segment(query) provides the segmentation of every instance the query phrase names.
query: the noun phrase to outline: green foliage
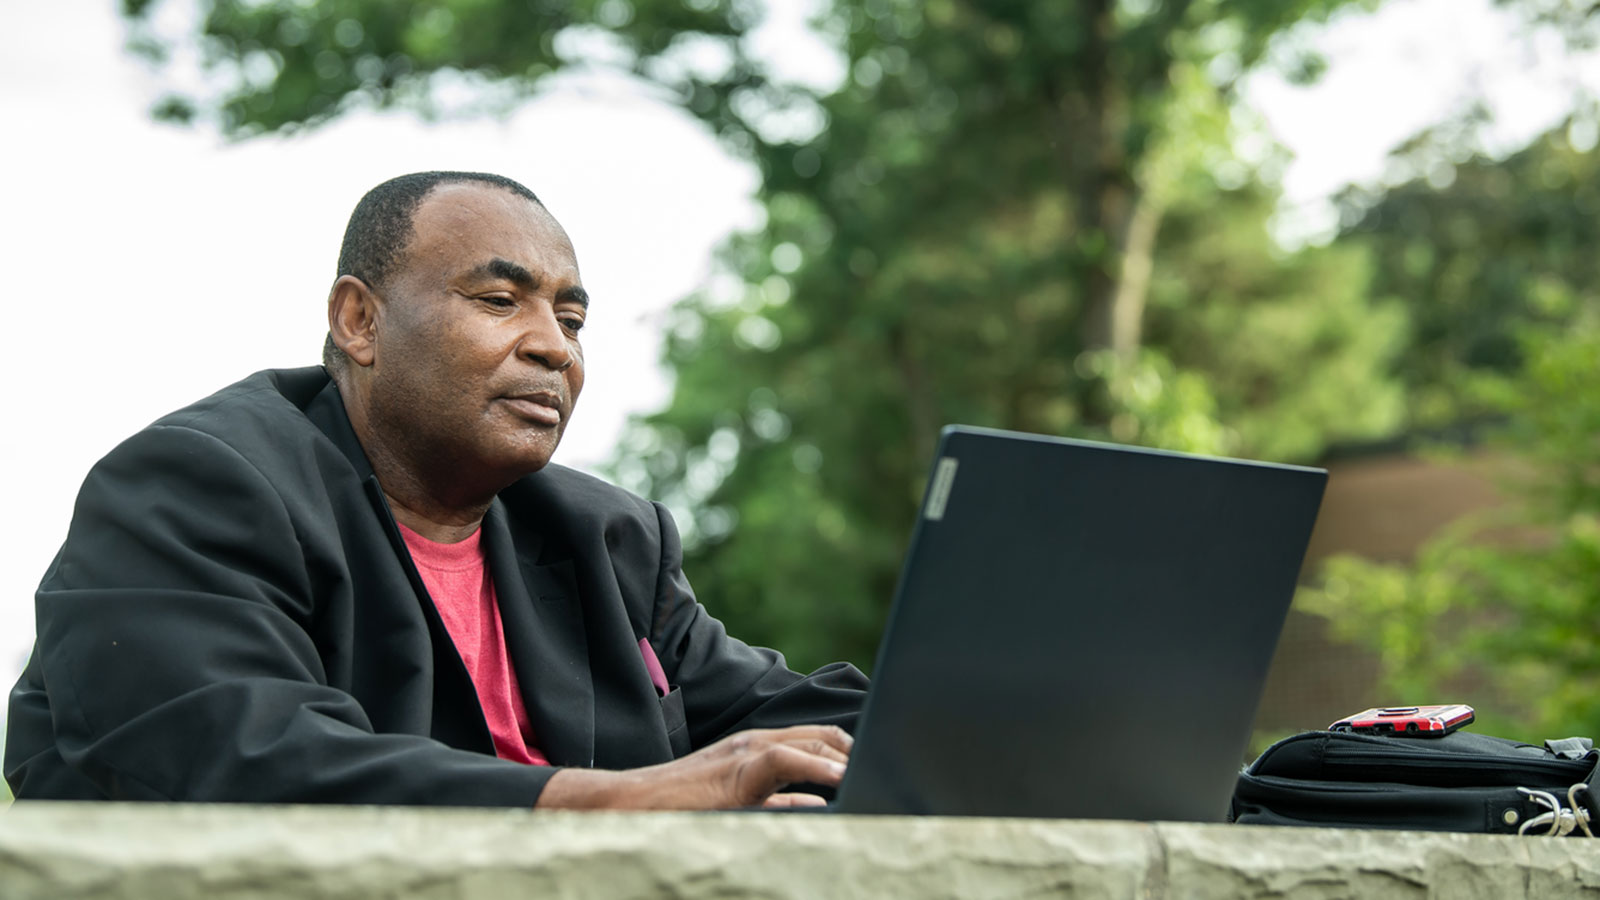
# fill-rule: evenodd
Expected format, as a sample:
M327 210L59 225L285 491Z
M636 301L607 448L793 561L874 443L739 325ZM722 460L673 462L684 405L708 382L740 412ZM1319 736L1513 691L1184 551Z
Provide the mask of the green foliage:
M1414 332L1396 371L1409 391L1409 419L1420 426L1438 425L1494 411L1481 402L1479 383L1517 370L1524 358L1515 336L1518 327L1531 322L1554 326L1569 320L1586 304L1593 303L1600 278L1600 260L1592 250L1600 241L1600 154L1573 149L1564 129L1559 129L1501 162L1475 155L1459 165L1451 161L1468 137L1443 130L1418 138L1396 164L1419 177L1381 195L1349 194L1343 199L1351 226L1341 244L1365 248L1373 259L1372 293L1409 308ZM1574 130L1591 126L1575 120Z
M212 0L201 43L217 82L216 97L171 97L162 108L176 118L214 115L235 135L317 124L355 105L396 105L438 112L443 87L466 81L482 95L512 103L556 70L607 61L662 86L761 171L766 228L731 240L721 257L722 283L676 308L664 356L678 379L670 407L635 424L614 467L623 484L671 503L687 525L688 569L705 601L743 638L784 648L800 667L841 656L866 663L875 646L939 426L957 422L1300 461L1312 459L1328 441L1381 436L1397 428L1403 403L1388 369L1410 333L1401 303L1369 303L1366 249L1338 247L1282 254L1267 237L1274 159L1237 159L1232 84L1287 26L1375 0L1079 0L979 4L955 0L835 0L815 24L842 52L848 77L831 90L778 83L745 41L761 7L745 0L431 0ZM1314 77L1318 62L1304 53L1288 62L1300 77ZM158 60L166 48L142 31L133 40ZM127 4L136 25L149 16L142 3Z
M1406 387L1407 420L1418 425L1440 425L1468 419L1508 420L1498 440L1503 451L1522 460L1528 475L1507 491L1520 500L1513 508L1462 522L1422 549L1413 565L1378 565L1347 557L1328 564L1323 589L1305 594L1302 605L1329 616L1337 632L1372 646L1381 655L1391 702L1462 697L1480 708L1480 729L1532 738L1600 733L1593 632L1599 617L1600 475L1594 467L1595 434L1600 434L1600 400L1593 389L1600 309L1600 270L1592 249L1600 238L1600 155L1593 152L1593 113L1578 112L1572 121L1502 161L1470 153L1480 121L1448 124L1419 137L1394 161L1399 171L1416 177L1379 195L1352 192L1344 198L1349 229L1336 245L1366 250L1373 266L1371 293L1407 307L1413 332L1394 370ZM1554 21L1568 5L1553 2L1538 10Z
M1465 522L1425 547L1412 567L1379 565L1348 557L1329 564L1324 587L1303 597L1304 606L1328 616L1345 636L1371 644L1380 654L1394 702L1431 702L1462 696L1480 709L1481 730L1533 738L1600 734L1600 644L1593 639L1600 616L1600 470L1592 463L1600 424L1600 393L1593 390L1595 360L1600 357L1600 329L1590 317L1569 330L1531 334L1521 343L1528 365L1485 400L1512 416L1505 443L1529 461L1527 482L1516 486L1521 501L1506 512Z
M749 5L728 0L642 1L649 15L638 15L630 0L556 0L528 2L493 0L212 0L205 4L200 39L201 60L209 74L213 97L166 96L157 104L156 115L186 121L200 111L216 115L224 131L236 137L319 124L353 108L403 106L430 116L443 111L439 88L467 84L476 95L472 108L503 108L527 95L542 79L564 67L584 65L596 56L641 66L690 36L723 41L750 25ZM129 46L159 64L167 59L171 49L151 28L153 0L123 0L123 11L133 27ZM754 79L745 62L736 60L715 83L722 91ZM686 74L676 86L692 92L701 82ZM597 38L587 43L557 41L562 36Z
M1466 697L1480 707L1483 730L1533 737L1600 733L1599 649L1592 636L1600 607L1600 470L1592 464L1600 407L1593 385L1600 182L1593 110L1505 161L1475 155L1482 118L1445 124L1421 136L1395 158L1394 188L1344 195L1345 232L1333 246L1283 253L1267 237L1276 159L1238 158L1235 137L1252 126L1230 105L1233 81L1265 60L1300 82L1316 79L1326 62L1285 30L1371 0L1068 0L977 4L963 0L834 0L815 23L847 63L843 84L819 90L777 82L746 41L762 6L747 0L209 0L199 41L209 93L163 97L154 114L178 122L212 117L232 136L314 126L356 107L402 106L426 115L509 106L559 71L610 64L657 84L761 170L767 226L726 246L718 285L676 307L664 353L678 380L670 407L634 423L614 464L621 482L670 502L683 518L696 588L737 635L785 649L802 668L837 656L870 660L939 425L960 422L1285 460L1310 461L1327 445L1488 415L1510 417L1505 441L1530 463L1515 510L1463 523L1403 567L1336 559L1303 603L1380 652L1395 701ZM1502 0L1581 47L1595 44L1600 21L1590 0ZM132 50L161 65L173 50L149 26L154 0L123 0Z
M1403 424L1404 394L1387 373L1409 345L1409 311L1397 300L1375 303L1369 299L1370 264L1364 248L1343 245L1285 254L1277 250L1264 229L1274 198L1259 191L1195 192L1170 212L1151 293L1147 341L1167 349L1177 366L1202 377L1216 399L1216 420L1226 424L1228 437L1212 451L1291 461L1313 461L1329 442L1357 442L1391 435Z
M1498 5L1511 7L1525 14L1531 21L1554 26L1570 45L1579 49L1593 49L1600 37L1600 6L1590 0L1494 0Z
M843 654L864 664L875 647L939 426L955 422L1130 441L1207 452L1310 460L1328 440L1383 435L1397 427L1402 404L1386 369L1408 333L1399 307L1368 304L1364 255L1344 247L1286 255L1274 249L1265 227L1275 199L1234 158L1226 90L1206 73L1217 58L1251 59L1260 53L1259 18L1281 14L1284 5L1206 4L1208 19L1181 4L1156 4L1147 18L1111 17L1101 45L1087 27L1094 4L1035 4L993 9L934 2L915 20L890 3L837 4L833 27L845 34L853 78L817 103L829 127L806 141L752 145L765 177L766 229L731 242L722 262L740 287L697 298L679 309L665 359L679 378L671 407L640 422L616 472L629 487L667 499L695 525L688 564L700 591L743 637L783 647L803 667ZM1137 337L1124 347L1106 320L1130 309ZM1241 167L1243 185L1224 190L1212 170L1224 162ZM1140 215L1160 223L1141 245Z

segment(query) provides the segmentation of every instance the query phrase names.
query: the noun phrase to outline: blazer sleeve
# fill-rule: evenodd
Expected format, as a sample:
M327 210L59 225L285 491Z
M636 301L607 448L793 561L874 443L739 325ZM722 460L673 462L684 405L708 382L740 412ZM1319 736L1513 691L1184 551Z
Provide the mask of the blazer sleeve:
M155 426L130 439L95 467L82 489L67 540L37 594L38 638L31 666L47 694L53 740L37 753L54 753L111 799L532 806L553 769L520 765L453 748L421 735L376 733L355 698L330 685L309 624L318 613L304 552L284 499L251 463L219 438L182 426Z
M659 525L661 548L651 640L671 684L681 690L692 748L698 749L736 731L804 724L833 724L852 732L866 696L868 680L856 667L846 663L830 663L805 676L788 669L781 652L750 646L728 635L722 624L706 612L696 598L681 568L682 553L679 535L670 514L659 504L654 504Z

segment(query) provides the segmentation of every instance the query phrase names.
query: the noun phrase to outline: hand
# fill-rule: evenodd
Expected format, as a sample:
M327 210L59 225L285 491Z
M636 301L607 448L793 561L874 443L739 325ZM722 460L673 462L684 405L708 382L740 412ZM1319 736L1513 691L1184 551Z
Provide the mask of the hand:
M739 732L673 762L625 771L613 771L564 768L551 777L537 803L536 808L641 809L720 809L757 806L769 807L822 805L822 799L811 794L779 792L787 785L804 782L836 786L842 778L853 740L844 730L831 726L809 725Z

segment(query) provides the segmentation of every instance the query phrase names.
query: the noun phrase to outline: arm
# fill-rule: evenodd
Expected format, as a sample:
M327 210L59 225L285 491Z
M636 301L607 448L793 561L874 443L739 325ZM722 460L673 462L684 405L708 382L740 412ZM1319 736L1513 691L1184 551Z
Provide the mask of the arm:
M538 808L632 809L721 809L758 806L818 805L823 799L814 795L782 793L784 786L805 782L835 786L842 780L852 740L848 734L834 726L796 726L782 729L744 731L669 763L622 771L562 768L549 780L537 804Z
M677 530L669 514L658 504L656 508L660 528L661 554L650 640L672 684L681 686L692 746L702 748L728 735L748 729L768 729L800 724L827 724L852 732L866 697L868 681L858 669L846 663L832 663L804 676L787 668L782 654L767 648L752 647L727 634L725 628L700 605L681 569L681 548Z
M651 642L671 683L683 693L694 752L669 763L625 771L563 769L553 776L540 798L539 807L698 809L821 804L822 798L811 794L782 792L786 786L803 783L835 787L841 780L853 740L845 729L853 726L865 696L866 680L854 667L838 663L805 677L789 670L777 652L751 647L728 636L722 626L699 605L681 571L681 551L675 526L663 508L655 506L661 537Z

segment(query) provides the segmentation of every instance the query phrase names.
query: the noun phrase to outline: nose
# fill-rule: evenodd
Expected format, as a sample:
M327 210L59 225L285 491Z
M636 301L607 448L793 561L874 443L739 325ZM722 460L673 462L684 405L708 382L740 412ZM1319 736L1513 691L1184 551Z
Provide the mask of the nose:
M530 317L531 321L521 339L519 350L521 355L557 372L564 372L575 364L578 358L571 339L556 317L553 311L547 308Z

